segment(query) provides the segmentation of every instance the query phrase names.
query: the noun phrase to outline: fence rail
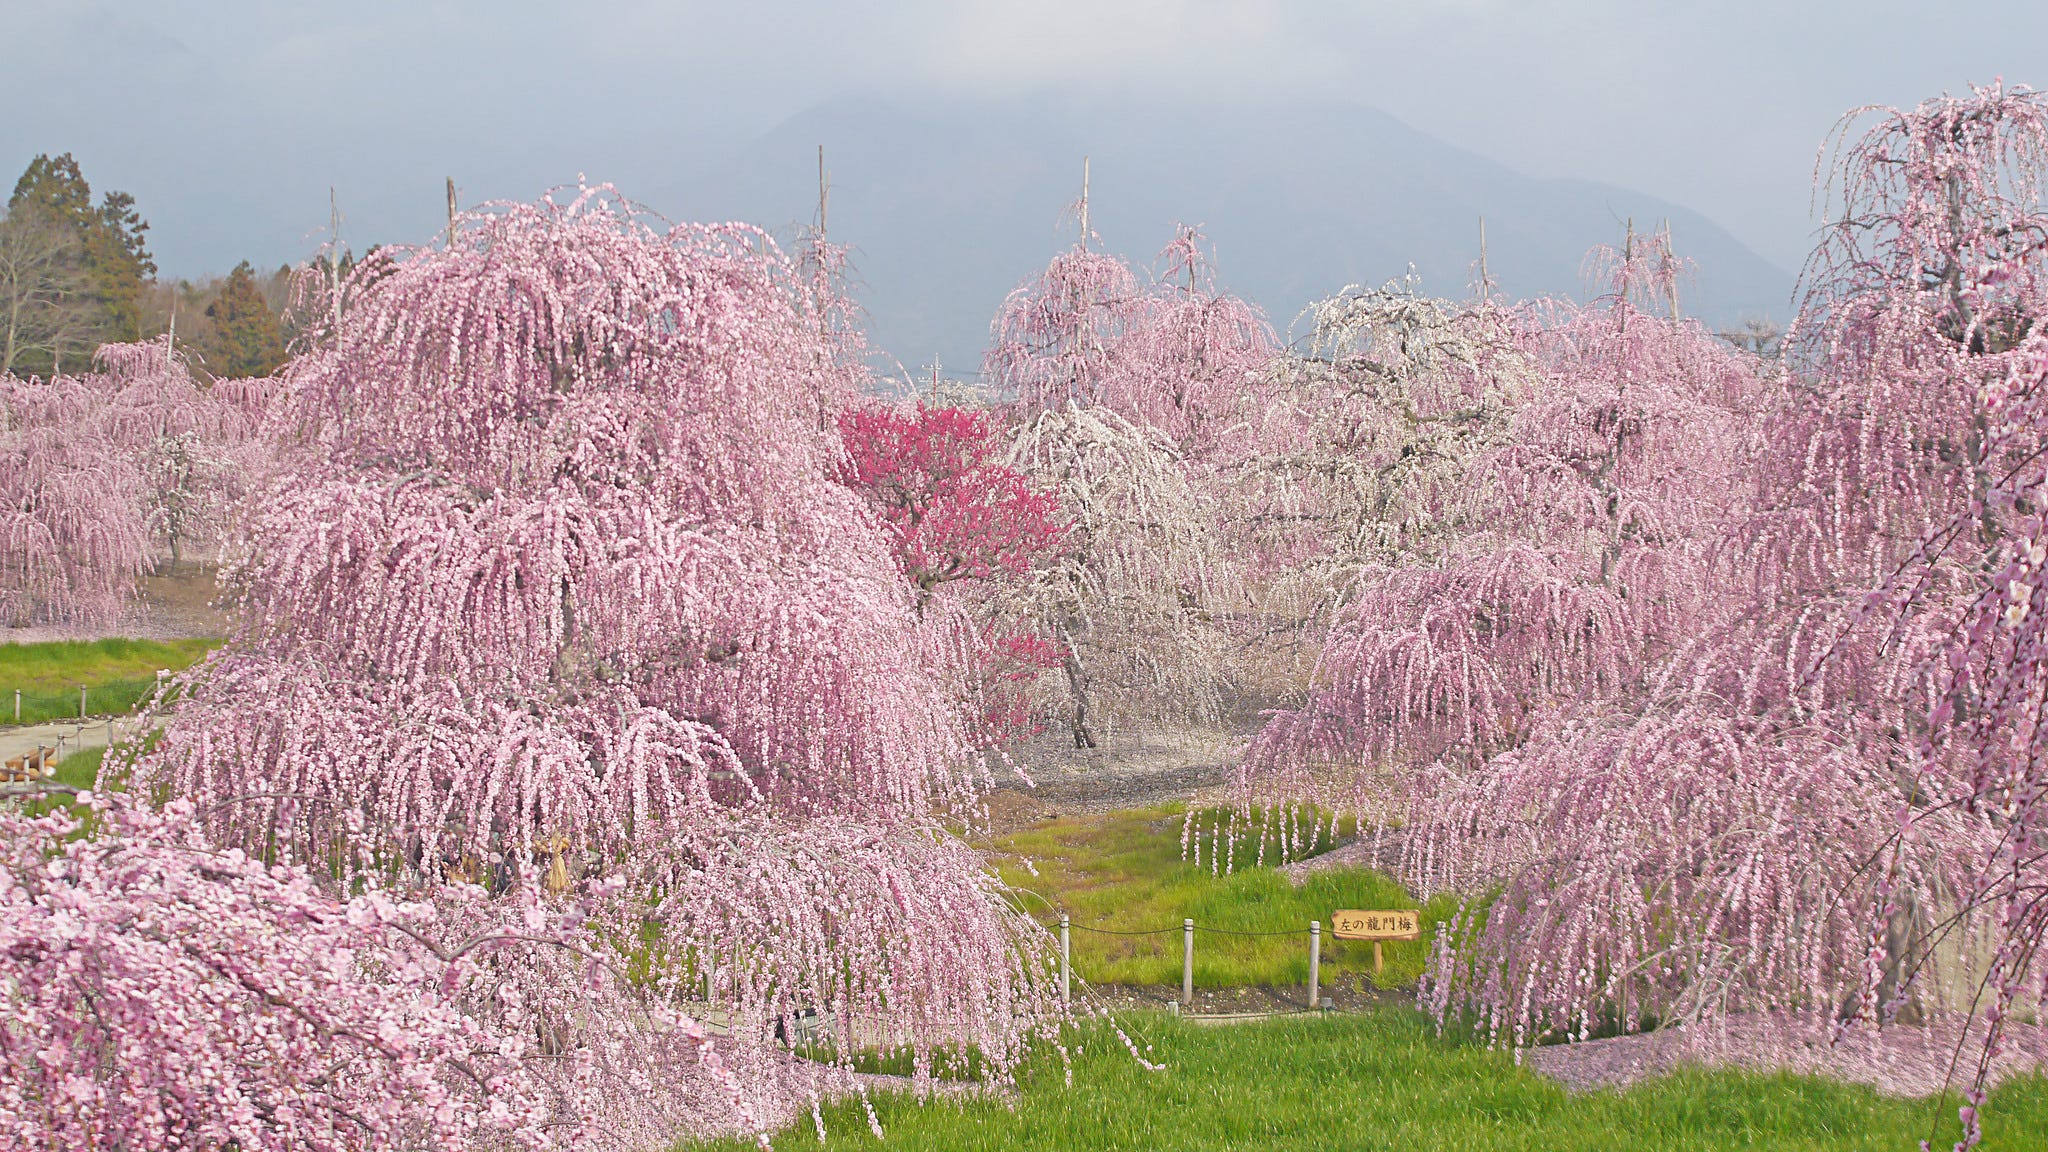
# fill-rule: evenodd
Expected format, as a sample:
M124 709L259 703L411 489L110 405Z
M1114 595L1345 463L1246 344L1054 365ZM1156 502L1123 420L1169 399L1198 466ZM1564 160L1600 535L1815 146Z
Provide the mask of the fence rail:
M1107 929L1072 923L1070 914L1061 914L1057 923L1060 970L1059 984L1062 1003L1070 1001L1072 976L1071 955L1071 932L1075 930L1112 937L1145 937L1181 934L1183 939L1183 961L1180 999L1171 1003L1182 1009L1193 1004L1193 970L1195 937L1198 932L1237 937L1263 937L1306 936L1309 950L1309 974L1304 1011L1315 1011L1324 1007L1320 997L1320 958L1322 939L1322 923L1313 920L1303 929L1257 930L1238 930L1198 924L1189 917L1176 927L1132 930ZM1380 953L1376 945L1375 958L1377 963Z

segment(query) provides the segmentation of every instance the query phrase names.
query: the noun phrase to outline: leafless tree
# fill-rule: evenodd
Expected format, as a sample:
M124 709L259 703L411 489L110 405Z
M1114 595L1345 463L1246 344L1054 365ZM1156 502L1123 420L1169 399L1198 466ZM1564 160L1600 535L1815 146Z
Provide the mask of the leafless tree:
M92 311L77 238L68 229L33 212L16 211L0 217L0 374L13 373L27 355L48 359L54 367L69 352L81 368L91 339Z

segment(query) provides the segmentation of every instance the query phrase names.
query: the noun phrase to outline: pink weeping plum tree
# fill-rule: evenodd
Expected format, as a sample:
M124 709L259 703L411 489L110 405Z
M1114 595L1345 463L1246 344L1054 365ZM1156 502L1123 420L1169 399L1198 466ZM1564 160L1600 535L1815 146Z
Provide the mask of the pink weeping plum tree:
M106 399L100 429L134 464L144 478L144 517L156 554L167 554L173 568L183 563L189 548L217 546L226 538L228 516L266 465L257 431L271 383L263 377L200 382L186 357L165 338L161 341L102 346L95 358Z
M1470 483L1499 502L1496 529L1474 533L1440 562L1394 569L1365 587L1332 630L1318 692L1259 736L1241 782L1254 803L1311 800L1403 824L1399 860L1413 884L1495 892L1444 932L1423 996L1440 1015L1468 1013L1514 1041L1768 1009L1834 1022L1981 1007L1994 1025L1964 1124L1967 1145L2000 1023L2038 977L2041 930L2039 608L2041 433L2044 107L2037 93L1995 87L1880 116L1841 152L1827 237L1807 271L1808 293L1785 366L1772 378L1653 309L1668 260L1625 252L1615 293L1591 310L1522 314L1545 379L1513 412L1510 442L1474 461Z
M146 482L135 461L98 427L104 399L92 381L75 377L29 380L0 376L0 382L0 530L0 617L8 625L107 626L121 618L147 565L149 537L144 517Z
M0 811L0 952L9 957L10 1013L0 1025L0 1123L11 1147L48 1150L213 1147L379 1151L397 1147L549 1148L571 1143L661 1145L687 1122L759 1131L764 1120L703 1029L604 959L590 900L543 906L525 889L511 908L472 885L445 886L427 899L402 900L380 889L340 898L327 878L212 844L199 827L204 812L180 799L159 810L128 795L85 793L90 826L74 815ZM20 784L0 786L16 794L67 788Z
M1980 1136L1976 1112L2005 1025L2016 1009L2048 999L2041 945L2048 930L2048 743L2044 743L2044 510L2048 504L2048 205L2048 95L1997 84L1905 109L1867 109L1844 120L1826 232L1807 270L1809 289L1791 346L1809 362L1822 390L1806 429L1809 458L1834 465L1835 483L1807 482L1809 521L1827 530L1825 552L1800 555L1806 569L1833 561L1876 592L1862 627L1915 650L1913 706L1900 730L1918 759L1943 770L1915 772L1916 802L1902 807L1897 839L1907 841L1963 813L1984 824L1983 842L1952 899L1939 907L1918 906L1890 866L1869 965L1901 987L1934 972L1944 944L1975 931L1990 957L1971 1002L1991 1025L1963 1117L1966 1147Z
M1456 775L1521 741L1534 712L1590 694L1639 697L1646 659L1673 639L1673 624L1696 627L1711 584L1709 540L1739 509L1747 457L1745 397L1756 371L1697 327L1679 327L1638 307L1635 281L1666 265L1662 244L1650 239L1614 255L1609 294L1592 307L1532 310L1511 320L1534 376L1515 391L1496 441L1458 461L1457 475L1418 488L1440 507L1402 512L1403 517L1461 525L1444 550L1392 555L1367 568L1351 590L1326 640L1317 686L1304 707L1274 715L1253 747L1245 783L1261 801L1290 797L1353 810L1382 796L1386 769L1418 779ZM1462 374L1464 362L1448 362L1435 371ZM1435 389L1465 392L1448 381Z
M657 228L606 188L468 215L449 247L397 253L357 276L322 341L283 371L268 424L288 465L251 506L246 539L225 578L246 603L243 633L190 676L159 744L133 768L135 785L191 800L210 840L357 889L427 899L481 885L471 936L583 892L611 892L591 913L602 948L662 1005L700 1013L707 999L731 1022L724 1060L756 1116L817 1091L819 1071L776 1056L779 1019L815 1007L909 1052L921 1078L945 1048L973 1047L989 1076L1007 1076L1031 1036L1054 1022L1038 929L1013 911L941 817L970 808L986 781L970 726L919 634L915 595L859 495L832 481L848 464L837 426L852 375L806 281L763 233L740 226ZM560 1123L578 1125L590 1146L640 1146L717 1128L731 1110L719 1095L693 1089L694 1064L645 1058L653 1082L569 1083L540 1063ZM630 1035L641 1013L553 1003L545 949L494 953L511 1004L465 1011L530 1016L557 1062L580 1068L609 1045L660 1053L662 1036Z
M263 405L264 380L202 384L166 340L101 346L91 372L45 380L0 379L0 518L0 614L10 625L111 626L131 607L138 577L154 567L163 551L178 563L187 547L220 541L226 515L262 462L254 432Z

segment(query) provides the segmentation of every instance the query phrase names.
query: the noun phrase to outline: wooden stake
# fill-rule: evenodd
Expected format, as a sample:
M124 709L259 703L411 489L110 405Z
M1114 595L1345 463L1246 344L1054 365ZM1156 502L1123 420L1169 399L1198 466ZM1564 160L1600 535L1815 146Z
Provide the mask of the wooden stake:
M452 176L446 178L446 201L448 221L448 243L451 248L455 245L457 206L456 189Z
M1676 259L1671 244L1670 226L1667 218L1663 224L1666 258L1670 261L1672 274L1667 286L1673 322L1681 321L1681 315L1676 276Z
M818 234L819 243L823 243L828 233L829 191L829 176L825 167L824 147L821 143L818 147L818 179L819 183Z
M1060 998L1063 1005L1070 1002L1070 918L1068 914L1061 914L1059 924L1060 984Z
M1482 292L1482 301L1490 299L1490 279L1488 267L1488 258L1485 226L1483 214L1479 218L1480 274L1480 281Z
M1312 921L1310 928L1310 952L1307 1005L1310 1010L1319 1009L1319 980L1321 929L1319 921Z
M1192 968L1194 949L1194 921L1188 917L1184 922L1184 945L1182 995L1182 1002L1192 1007Z
M1383 947L1380 941L1375 940L1373 943L1374 969L1376 975L1380 974L1383 968Z
M1087 249L1090 231L1089 206L1090 157L1084 155L1083 187L1080 203L1080 244L1083 249Z

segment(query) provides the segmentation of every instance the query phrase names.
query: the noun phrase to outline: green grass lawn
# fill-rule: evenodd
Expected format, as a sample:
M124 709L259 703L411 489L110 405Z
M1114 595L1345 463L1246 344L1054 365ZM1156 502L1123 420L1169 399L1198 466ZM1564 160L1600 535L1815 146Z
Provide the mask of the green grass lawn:
M1373 977L1371 944L1335 941L1329 934L1331 913L1338 909L1390 909L1418 907L1399 885L1377 873L1353 869L1319 873L1298 889L1272 867L1248 867L1241 842L1235 871L1222 876L1182 858L1183 810L1170 807L1053 820L998 839L993 846L999 875L1024 893L1026 911L1049 924L1063 911L1072 917L1071 955L1075 973L1093 983L1178 984L1181 978L1183 918L1193 917L1198 926L1245 931L1294 931L1285 937L1246 937L1197 932L1194 973L1197 986L1300 985L1307 981L1309 921L1321 921L1324 933L1322 970L1325 987L1342 980L1376 982L1381 988L1412 985L1423 969L1429 940L1384 944L1385 972ZM1422 905L1424 927L1451 918L1455 902L1443 897ZM1149 936L1102 935L1089 928L1119 931L1171 928L1168 934Z
M0 723L14 722L14 691L21 691L21 723L36 723L79 716L79 687L86 687L88 715L118 714L130 711L156 687L158 669L183 670L222 642L214 638L165 641L110 639L97 641L69 641L29 644L0 644Z
M1382 1009L1360 1014L1205 1028L1150 1014L1132 1015L1127 1023L1164 1071L1145 1070L1104 1030L1082 1032L1070 1087L1055 1053L1040 1053L1023 1072L1015 1099L919 1102L897 1094L874 1098L886 1139L873 1138L858 1100L826 1108L827 1148L962 1152L1177 1150L1399 1149L1403 1152L1531 1152L1760 1149L1909 1152L1924 1137L1943 1147L1958 1135L1953 1100L1894 1101L1862 1088L1805 1076L1686 1071L1627 1090L1575 1096L1514 1064L1510 1054L1436 1036L1424 1018L1409 1010ZM2048 1080L2037 1077L2008 1084L1985 1107L1986 1150L2048 1148ZM817 1146L808 1117L775 1139L783 1150ZM698 1147L733 1152L753 1145L736 1141Z

